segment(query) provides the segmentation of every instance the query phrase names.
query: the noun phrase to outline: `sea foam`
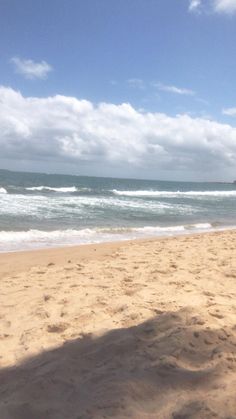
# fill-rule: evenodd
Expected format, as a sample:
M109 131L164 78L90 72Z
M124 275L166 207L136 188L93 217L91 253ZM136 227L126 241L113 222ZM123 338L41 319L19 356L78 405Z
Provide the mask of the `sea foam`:
M220 228L215 228L209 223L195 223L197 224L170 226L148 226L137 228L119 228L115 227L107 228L87 228L78 230L74 229L70 229L49 231L44 231L33 229L26 231L0 231L0 252L31 249L34 248L55 247L67 245L79 245L93 243L108 242L141 238L179 235L184 234L189 234L207 231L220 230Z
M25 188L26 190L33 191L44 191L42 190L51 191L65 193L69 193L76 192L77 190L77 188L75 186L71 187L56 187L42 186L38 186L36 187L31 187Z
M212 191L168 191L146 190L118 190L114 189L110 192L112 192L116 195L122 196L137 197L164 197L168 198L183 197L205 197L203 196L210 197L236 197L236 190L224 191L216 191L218 190Z

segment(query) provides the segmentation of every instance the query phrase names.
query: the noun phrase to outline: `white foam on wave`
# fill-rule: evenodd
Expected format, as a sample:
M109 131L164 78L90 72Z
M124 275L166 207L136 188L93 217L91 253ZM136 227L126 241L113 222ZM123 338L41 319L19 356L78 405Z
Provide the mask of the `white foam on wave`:
M132 228L132 227L99 228L95 230L99 232L116 233L125 233L129 232L144 233L156 233L175 232L179 232L191 230L199 230L210 229L212 228L212 224L208 223L198 223L194 224L183 225L171 226L149 226Z
M190 234L199 232L216 230L218 230L208 223L198 223L190 225L166 226L148 226L137 228L128 227L106 228L90 228L78 230L72 229L48 231L42 231L34 229L26 231L0 231L0 252L23 250L37 248L42 248L63 246L70 245L79 245L93 243L118 241L149 237L171 236L185 234Z
M161 215L170 214L192 214L200 211L200 209L192 206L175 203L177 204L155 201L151 202L145 201L138 201L131 198L125 200L120 197L111 196L103 197L67 195L52 194L54 196L42 195L28 195L18 195L9 194L1 196L0 215L21 215L40 218L55 218L55 213L61 217L66 217L69 215L78 214L86 218L97 217L97 211L111 211L116 210L137 212L135 211L142 211L146 213L152 213Z
M78 245L101 242L104 241L109 241L109 238L106 240L106 238L102 239L96 229L83 229L79 230L71 229L62 230L46 231L33 229L26 231L0 231L0 252L17 251L22 250L42 248L54 247L70 245Z
M116 195L122 196L137 197L164 197L168 198L181 197L205 197L203 196L210 197L236 197L236 190L226 191L170 191L165 191L143 190L134 190L136 191L128 190L118 190L114 189L110 192L112 192Z
M212 229L212 225L209 223L195 223L197 224L193 224L176 226L163 227L157 226L151 227L153 226L149 226L141 228L137 228L136 231L144 232L147 233L151 234L162 233L178 233L191 231L204 230L208 230Z
M0 188L0 194L7 194L7 190L5 188L1 187Z
M26 190L33 191L44 191L42 190L50 191L66 193L70 193L78 191L76 190L78 189L74 186L72 187L56 187L42 186L38 186L36 187L31 187L25 188Z

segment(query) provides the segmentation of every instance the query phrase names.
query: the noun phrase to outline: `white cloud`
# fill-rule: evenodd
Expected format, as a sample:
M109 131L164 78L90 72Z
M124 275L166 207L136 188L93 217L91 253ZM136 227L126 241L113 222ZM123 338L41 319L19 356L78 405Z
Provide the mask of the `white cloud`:
M230 14L236 13L236 0L214 0L214 9L216 12Z
M196 93L192 90L184 88L180 88L172 85L166 85L161 83L157 83L153 85L158 88L158 90L172 93L182 95L187 95L194 96L195 94Z
M197 12L195 13L204 12L209 13L232 14L236 13L236 0L189 0L189 6L188 10L191 12Z
M189 10L190 12L194 12L199 11L199 10L201 6L201 2L202 4L201 0L190 0L189 6Z
M223 109L222 113L225 115L232 116L236 116L236 108L226 108L228 109Z
M46 61L36 62L30 59L22 59L18 57L13 57L11 60L15 67L16 72L23 75L25 78L30 79L46 79L48 75L48 73L52 71L52 68Z
M88 101L60 95L45 98L31 97L25 97L20 93L10 88L0 87L0 167L5 161L12 162L11 168L16 167L16 162L24 161L29 166L33 161L33 167L42 168L49 170L55 167L62 167L64 163L69 167L85 167L88 174L93 172L94 167L98 167L97 174L104 173L103 168L107 170L106 174L123 176L130 172L131 168L137 176L142 177L143 172L150 177L157 177L161 170L182 173L181 177L189 180L189 173L195 171L200 177L202 173L212 173L218 176L227 172L231 167L233 178L236 165L236 129L229 125L200 118L194 118L186 114L173 117L160 113L145 113L135 110L130 104L124 103L120 105L101 103L96 106Z

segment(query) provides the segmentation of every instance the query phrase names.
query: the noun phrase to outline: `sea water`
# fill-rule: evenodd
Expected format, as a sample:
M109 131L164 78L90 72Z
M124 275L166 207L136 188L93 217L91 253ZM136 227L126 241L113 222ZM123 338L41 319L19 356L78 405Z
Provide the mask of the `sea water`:
M159 236L167 236L236 227L236 184L231 183L203 183L104 178L15 172L0 170L0 252L39 248L102 242Z

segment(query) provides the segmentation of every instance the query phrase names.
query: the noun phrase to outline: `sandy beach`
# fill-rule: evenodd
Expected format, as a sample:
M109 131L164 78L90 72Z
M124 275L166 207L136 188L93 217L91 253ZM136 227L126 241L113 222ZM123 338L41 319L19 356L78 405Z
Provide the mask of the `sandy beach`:
M236 418L236 302L236 230L227 231L186 236L74 247L27 252L0 254L0 274L1 282L0 305L0 419L69 419L110 418Z

